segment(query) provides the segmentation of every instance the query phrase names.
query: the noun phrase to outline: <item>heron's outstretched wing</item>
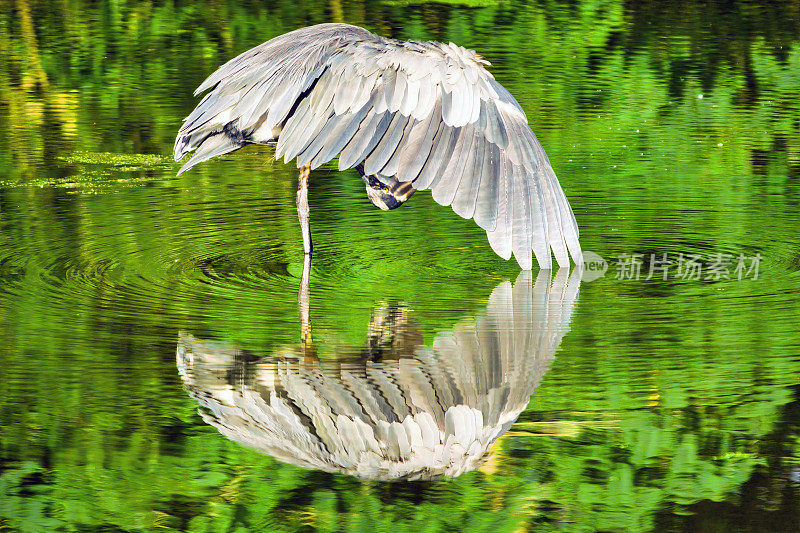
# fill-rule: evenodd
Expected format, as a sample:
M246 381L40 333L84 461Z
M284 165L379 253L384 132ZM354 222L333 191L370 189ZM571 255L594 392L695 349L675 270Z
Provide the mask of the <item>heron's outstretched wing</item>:
M378 37L361 28L340 24L325 24L301 29L275 38L227 62L198 88L197 92L212 89L185 121L175 144L175 160L196 149L181 171L209 158L251 143L277 142L276 155L288 161L297 157L298 166L310 163L313 169L339 155L339 170L363 164L366 175L378 174L412 182L414 189L431 189L434 200L485 228L492 248L507 260L513 253L523 269L532 268L531 250L542 268L551 268L551 248L559 265L568 265L570 253L577 263L581 257L576 220L545 154L518 102L483 67L486 62L472 51L457 46L431 42L405 42Z

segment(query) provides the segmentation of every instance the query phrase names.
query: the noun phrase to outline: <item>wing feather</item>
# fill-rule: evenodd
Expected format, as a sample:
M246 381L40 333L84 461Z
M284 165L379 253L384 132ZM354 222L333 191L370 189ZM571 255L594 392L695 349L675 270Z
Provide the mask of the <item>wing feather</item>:
M391 103L393 99L396 88L397 71L393 69L388 69L382 73L379 86L382 88L382 94L383 98L379 98L376 104L376 112L391 111Z
M530 270L532 263L531 255L532 251L531 240L531 217L530 200L528 186L530 180L525 179L525 167L514 165L512 183L513 187L512 216L512 251L520 266L525 270Z
M419 80L414 80L410 78L406 78L406 86L405 97L399 109L399 112L407 116L412 115L412 113L417 107L419 100L421 81Z
M460 135L461 128L452 128L448 127L443 123L434 139L433 145L430 154L417 178L412 182L417 190L421 190L429 188L434 181L440 174L440 168L445 167L454 149L456 143Z
M367 117L361 124L358 130L340 153L339 162L339 170L342 170L354 167L363 159L363 154L364 150L371 139L373 133L380 121L384 118L385 114L376 114L373 107L368 113Z
M352 109L354 102L359 94L362 82L366 81L359 76L346 76L340 81L340 85L336 90L334 96L334 110L337 115L342 115Z
M409 122L414 120L399 113L393 113L391 122L387 126L386 132L370 154L364 161L364 171L366 175L374 175L380 172L395 152L399 143L402 138L403 133Z
M498 176L498 185L497 194L495 200L497 206L496 223L494 230L487 232L487 236L492 249L501 257L507 260L510 259L512 253L510 227L511 229L511 213L509 207L509 199L511 183L509 176L509 169L513 164L507 159L502 159L501 170Z
M354 98L353 107L359 108L367 104L372 96L373 91L378 78L378 73L374 73L369 76L364 78L359 88L359 91L356 97Z
M305 85L306 81L298 76L294 76L284 81L285 82L276 88L276 97L270 105L267 115L266 124L268 125L268 129L275 125L279 124L287 115Z
M465 127L460 129L460 134L452 151L449 155L449 159L444 170L431 185L431 192L435 201L441 205L448 206L452 203L453 198L460 182L461 176L469 157L474 139L474 133L471 127Z
M327 107L323 110L316 106L311 101L310 108L304 116L307 123L303 125L298 125L295 129L295 134L294 139L290 138L291 148L287 147L287 150L284 156L284 161L287 162L303 153L308 146L315 140L325 127L333 113L333 105L332 100L327 100Z
M465 166L466 171L461 180L458 191L451 206L456 213L463 218L472 218L474 214L477 202L477 197L483 174L489 170L487 163L487 157L488 143L477 141L472 155L473 159L469 165Z
M496 228L497 215L499 182L501 175L502 164L500 151L496 144L488 144L487 157L483 173L483 177L481 185L478 189L474 213L474 218L477 224L486 231L492 231Z
M408 151L410 156L398 170L397 178L403 181L411 181L419 176L423 166L430 156L434 144L434 140L436 136L444 126L441 117L441 106L437 104L432 111L428 118L428 122L422 139L419 144L418 148L414 151L414 145L409 140Z
M389 127L393 122L396 115L386 112L381 115L382 116L365 147L362 154L360 154L355 164L361 163L369 154L371 154L376 147L385 136Z
M179 175L198 163L205 161L211 158L231 151L232 141L225 135L221 134L217 134L211 136L204 141L202 145L182 167L177 174Z
M433 198L441 205L451 205L458 189L465 174L472 172L472 166L474 162L475 151L474 146L478 135L472 127L465 126L462 130L462 134L452 155L447 168L439 180L431 190Z
M341 141L342 133L354 121L352 116L336 115L332 110L333 105L331 102L331 114L329 119L325 121L322 130L318 133L304 150L297 157L298 165L301 166L311 162L312 169L329 160L317 157L320 152L330 146Z
M548 174L540 171L537 175L540 179L540 183L542 187L545 212L547 216L548 224L548 241L559 266L564 266L569 264L568 256L562 228L560 216L558 212L557 202Z
M417 105L412 113L415 118L419 120L433 113L434 107L438 107L440 119L441 119L441 103L439 102L441 90L438 85L428 82L420 82L419 93Z
M401 106L407 95L407 89L406 74L401 70L397 70L395 73L395 79L394 90L391 101L389 104L389 110L394 113L399 111Z
M342 118L336 131L332 132L329 136L321 149L312 162L312 168L316 168L322 164L332 159L337 154L343 150L347 143L351 140L371 109L365 105L358 111Z
M299 105L296 111L285 126L278 139L275 156L277 160L284 156L287 161L296 156L299 152L295 147L301 139L300 133L308 129L314 116L309 99L305 99Z
M533 225L533 233L532 237L533 251L541 268L546 269L551 269L551 256L548 243L548 234L546 213L540 185L538 180L532 179L530 183L529 191Z
M261 103L266 96L272 97L272 93L267 93L263 90L265 85L270 81L266 79L264 82L255 84L241 97L234 110L234 114L240 117L239 123L242 128L247 128L251 126L263 116L260 111Z
M400 165L404 157L407 158L413 155L414 147L411 140L411 135L416 131L421 141L421 136L419 132L422 128L427 126L427 121L422 122L416 121L411 117L408 117L406 126L394 147L391 157L380 170L380 173L386 176L396 176ZM404 149L397 149L402 145Z

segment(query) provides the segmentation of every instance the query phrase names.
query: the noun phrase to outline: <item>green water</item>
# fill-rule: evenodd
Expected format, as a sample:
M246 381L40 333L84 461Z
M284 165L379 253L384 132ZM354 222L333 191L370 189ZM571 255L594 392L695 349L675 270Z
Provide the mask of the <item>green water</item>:
M19 531L776 531L800 530L800 109L800 9L796 3L706 2L376 2L104 2L19 0L0 3L0 360L0 530ZM482 230L419 193L400 209L383 213L369 204L357 174L328 165L313 173L310 199L315 249L308 306L314 346L302 344L298 296L304 259L294 204L296 168L273 161L271 147L250 148L201 165L178 178L170 156L176 128L197 102L191 91L219 64L268 38L304 25L341 20L396 38L451 41L475 49L493 63L492 72L523 105L576 213L583 247L609 260L606 276L577 286L565 273L518 278L518 267L493 255ZM507 386L512 424L489 445L490 456L453 478L390 483L353 477L339 468L311 469L259 453L200 418L234 397L269 398L277 369L339 379L375 367L403 382L393 365L408 365L432 375L460 374L460 388L474 386L479 404L488 389ZM675 266L646 280L654 257L731 254L730 279L681 279ZM512 339L489 354L503 364L444 347L465 334ZM643 254L640 279L617 279L618 255ZM762 258L757 276L734 273L738 255ZM389 346L375 365L363 355L389 333Z

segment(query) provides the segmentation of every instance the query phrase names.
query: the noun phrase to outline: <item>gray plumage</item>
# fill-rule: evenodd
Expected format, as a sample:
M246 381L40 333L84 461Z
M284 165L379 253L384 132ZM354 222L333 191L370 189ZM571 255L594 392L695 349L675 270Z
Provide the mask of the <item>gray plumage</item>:
M185 120L175 142L175 160L195 151L179 171L184 172L196 164L249 143L276 143L276 157L316 168L339 155L339 170L363 164L368 175L379 174L412 184L414 190L431 189L435 202L452 207L463 218L473 218L487 233L492 249L507 260L513 254L523 269L531 269L533 252L541 268L551 269L551 250L560 266L582 261L577 225L571 209L546 156L518 102L483 67L489 64L473 51L451 44L387 39L347 24L322 24L283 34L234 58L217 70L194 93L211 90Z
M437 333L428 347L423 342L421 329L403 307L385 305L377 309L369 325L367 342L361 352L346 352L321 360L305 357L300 346L279 347L273 357L257 357L227 343L200 340L189 334L180 334L176 362L187 391L200 405L200 416L226 437L279 459L300 466L384 481L425 479L457 475L479 467L487 458L492 444L508 430L526 406L547 371L570 322L578 293L581 269L560 269L553 279L548 271L541 271L534 285L530 271L521 273L513 286L507 280L494 288L485 311L460 321L451 329Z

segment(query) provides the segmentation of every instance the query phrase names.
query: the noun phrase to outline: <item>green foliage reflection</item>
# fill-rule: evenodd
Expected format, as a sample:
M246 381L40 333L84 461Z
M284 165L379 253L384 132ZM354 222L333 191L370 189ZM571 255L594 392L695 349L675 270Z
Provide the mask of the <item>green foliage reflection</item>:
M245 2L47 1L0 2L0 229L0 527L13 530L370 531L649 531L661 525L686 526L690 515L715 523L705 506L743 505L740 511L773 516L778 526L798 523L796 472L800 443L797 421L797 214L800 168L800 10L795 2L570 2ZM173 368L174 341L179 329L206 330L263 351L296 341L295 279L298 251L292 168L272 162L269 149L245 151L177 178L169 156L177 126L196 102L190 91L219 64L251 46L298 26L340 19L398 38L451 40L478 50L494 63L493 73L522 103L576 209L588 249L605 251L764 251L772 276L756 285L594 283L585 290L581 308L553 368L517 425L495 445L495 458L482 471L427 485L386 485L304 470L243 449L201 423ZM407 302L429 336L476 309L506 273L501 266L484 273L492 255L480 236L420 198L389 218L363 218L351 211L360 186L323 168L317 194L321 239L320 285L338 287L312 295L325 343L351 343L362 331L376 297ZM429 224L430 235L413 230L421 220ZM388 235L407 243L401 254ZM269 274L251 277L254 263ZM742 497L748 487L765 496Z

